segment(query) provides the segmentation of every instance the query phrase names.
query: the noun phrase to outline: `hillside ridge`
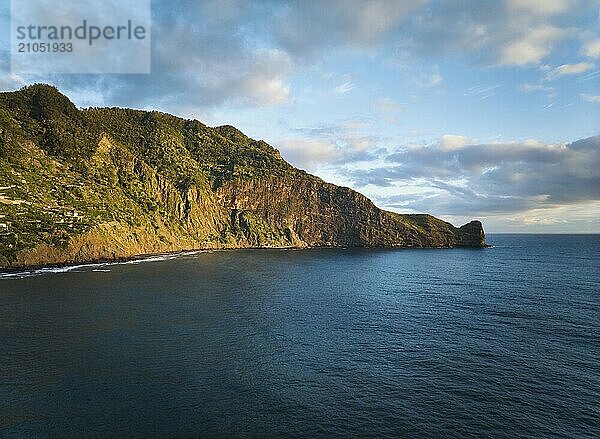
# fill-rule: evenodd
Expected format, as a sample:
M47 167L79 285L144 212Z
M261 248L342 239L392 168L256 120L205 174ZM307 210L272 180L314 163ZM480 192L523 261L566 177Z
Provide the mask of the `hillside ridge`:
M485 236L480 221L473 221L459 228L429 215L403 215L378 209L368 198L349 188L334 185L294 167L285 161L277 150L263 141L250 138L233 126L227 125L212 128L196 120L187 120L166 113L118 108L95 108L79 109L53 86L37 83L17 91L0 93L0 268L117 260L144 254L210 248L355 246L360 247L485 247Z

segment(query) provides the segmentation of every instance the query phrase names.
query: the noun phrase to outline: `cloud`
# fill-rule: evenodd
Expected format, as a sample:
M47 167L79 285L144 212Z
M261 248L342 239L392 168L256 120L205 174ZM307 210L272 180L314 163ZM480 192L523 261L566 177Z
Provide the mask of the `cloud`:
M592 8L592 2L585 0L578 2L574 0L506 0L505 5L507 13L505 31L501 32L501 47L497 64L501 65L520 66L535 65L540 63L553 52L554 48L561 42L566 39L577 35L576 28L577 19L587 7Z
M447 134L441 137L439 144L441 150L446 151L452 151L460 149L469 144L470 139L464 136Z
M539 16L548 16L553 15L567 11L575 3L571 0L546 0L542 1L536 0L507 0L506 5L507 9L519 13L527 13Z
M407 58L406 54L418 58L436 58L453 56L480 59L485 57L484 52L486 48L493 44L501 25L502 19L498 13L498 6L496 2L487 0L478 1L477 8L466 8L459 2L436 2L435 6L421 9L415 12L400 33L398 40L399 47L398 56L401 60Z
M429 79L430 85L432 86L436 86L442 83L443 81L443 77L437 68L436 67L436 71L434 71Z
M418 8L426 4L426 0L372 0L366 2L362 0L330 0L326 2L315 0L284 2L278 12L276 23L272 30L276 42L287 51L299 56L311 56L326 48L337 48L352 47L365 48L372 47L386 38L392 31L396 30L408 15Z
M539 84L532 84L526 83L521 86L521 88L525 93L540 92L545 93L550 95L554 94L554 90L555 91L553 87L546 86Z
M465 96L474 97L479 100L484 100L489 98L495 95L497 89L502 86L499 84L495 84L493 85L476 85L468 88L464 93Z
M345 94L351 91L355 88L354 84L350 81L347 81L335 87L333 91L337 94Z
M156 108L180 114L182 108L209 107L223 104L253 106L276 105L286 102L289 95L289 88L284 81L291 68L291 62L286 53L276 50L254 50L250 51L236 50L214 57L188 56L188 65L177 66L185 57L186 49L179 54L153 57L154 66L152 75L130 75L102 77L97 85L102 92L104 99L114 105L133 106ZM89 79L75 77L64 79L68 88L89 87Z
M499 65L509 65L522 66L530 64L536 64L542 61L551 51L554 44L566 35L566 30L546 24L543 24L531 29L520 37L505 44L501 51Z
M387 114L400 112L401 108L400 104L394 100L390 98L381 98L376 103L376 108L382 113L387 113Z
M239 0L207 0L200 2L176 0L168 3L153 3L152 50L151 75L104 75L91 78L87 75L27 75L26 82L51 82L73 97L87 95L84 99L88 105L118 105L142 108L158 108L179 114L222 105L251 107L281 105L290 101L289 76L318 63L325 51L353 50L372 51L384 44L412 12L426 4L428 0L374 0L367 2L359 0L303 1L281 1L247 2ZM345 94L354 88L353 82L345 81L336 88L336 93Z
M369 161L375 159L382 150L378 145L381 140L377 137L367 133L371 127L370 123L363 119L347 119L332 123L314 127L293 129L297 136L285 138L274 142L284 158L294 165L313 172L326 167L333 166L337 167L353 163Z
M401 105L393 99L389 98L383 98L375 101L375 107L378 113L380 113L388 122L393 123L397 123L399 120L398 115L402 109Z
M408 61L419 67L407 72L407 81L422 87L437 86L447 81L434 63L422 62L437 57L453 57L482 64L522 66L540 64L564 39L578 37L576 21L589 13L593 2L589 0L577 2L562 0L531 1L523 0L479 0L476 7L468 7L462 2L435 0L380 0L280 1L248 2L240 0L209 0L201 1L175 0L153 4L152 75L109 75L90 77L86 75L29 75L24 78L28 83L42 81L53 83L72 96L88 95L86 102L92 105L122 105L159 109L180 114L185 111L224 105L252 107L281 105L290 102L290 80L299 73L322 62L328 55L348 52L396 58L399 65ZM588 41L582 49L586 56L597 56L599 43L586 34ZM337 93L344 94L351 91L355 84L344 79L335 89Z
M429 7L416 10L400 32L398 57L403 57L406 52L418 58L452 57L485 65L508 66L525 66L538 64L551 54L558 45L568 38L574 38L578 36L576 29L580 19L594 9L591 1L584 0L580 2L555 0L542 1L534 0L509 0L504 3L504 7L495 0L479 0L476 7L467 8L464 2L438 1L430 3Z
M287 54L278 50L277 49L257 51L258 61L248 75L242 77L240 84L240 90L248 99L252 99L259 104L275 105L283 103L288 100L289 92L289 88L284 82L284 75L289 69L291 62Z
M371 185L392 188L403 188L415 184L420 190L385 200L387 207L400 207L421 211L427 206L439 214L450 215L482 215L521 212L528 209L547 208L573 204L600 201L600 135L568 144L550 144L532 140L517 142L474 144L461 136L445 136L437 142L429 145L408 145L385 157L387 165L374 168L348 171L358 187ZM422 188L429 188L424 194Z
M20 75L10 74L5 76L0 76L0 91L11 91L26 85L26 82Z
M568 75L580 74L588 71L594 68L595 66L594 64L587 62L579 62L581 63L569 64L564 64L557 67L549 71L546 75L546 79L552 80L557 78L561 76Z
M338 160L342 157L342 152L339 147L334 142L308 138L296 138L292 139L284 139L279 141L277 145L285 159L294 165L302 169L314 169L325 163L329 163Z
M223 105L238 106L273 106L288 102L290 90L287 82L290 75L297 66L287 52L279 48L266 45L250 44L251 38L256 38L260 24L272 5L256 4L233 0L223 1L207 0L202 2L180 1L153 4L152 49L151 75L50 75L42 74L25 76L27 82L51 82L70 95L77 96L88 95L85 100L88 105L117 105L144 108L150 108L182 114L186 111Z
M586 56L590 58L599 58L600 56L600 39L595 39L588 41L583 45L582 49L582 53Z
M600 103L600 95L592 95L583 93L581 96L585 101L592 103Z

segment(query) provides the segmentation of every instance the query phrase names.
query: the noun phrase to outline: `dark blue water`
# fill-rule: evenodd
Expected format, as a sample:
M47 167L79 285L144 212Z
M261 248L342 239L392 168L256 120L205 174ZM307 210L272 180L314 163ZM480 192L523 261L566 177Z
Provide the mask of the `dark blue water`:
M496 247L483 250L261 250L203 253L145 263L74 268L70 271L0 279L0 437L457 437L600 437L600 236L538 236L498 235L488 238Z

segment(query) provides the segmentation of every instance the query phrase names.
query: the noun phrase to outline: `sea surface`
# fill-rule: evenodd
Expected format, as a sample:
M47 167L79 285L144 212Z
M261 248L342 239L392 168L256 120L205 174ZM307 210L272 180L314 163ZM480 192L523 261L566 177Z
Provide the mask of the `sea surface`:
M0 275L0 437L283 437L388 437L599 438L600 430L600 235L489 235L490 249L370 250L351 249L255 250L201 252L125 263L73 267Z

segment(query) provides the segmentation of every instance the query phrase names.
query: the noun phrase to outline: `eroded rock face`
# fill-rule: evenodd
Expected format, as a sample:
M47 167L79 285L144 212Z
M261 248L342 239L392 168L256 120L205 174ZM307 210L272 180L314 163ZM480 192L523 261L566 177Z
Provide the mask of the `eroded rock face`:
M376 207L369 199L355 191L323 182L315 177L288 180L272 178L231 183L217 190L219 204L230 210L249 213L264 220L275 233L283 231L307 246L352 246L375 247L441 247L464 246L480 247L484 245L485 238L481 222L474 221L458 229L450 224L428 215L402 215L384 211ZM289 243L297 246L298 241Z
M456 244L457 246L478 247L486 247L485 239L485 235L483 227L481 222L477 220L474 220L460 227L459 232L459 238Z
M187 121L163 113L116 109L78 110L54 88L41 85L10 93L0 93L0 187L5 188L0 194L0 267L72 263L121 259L141 254L204 248L351 246L374 247L481 247L486 244L481 222L473 221L459 228L429 215L401 215L379 209L366 197L351 189L334 185L294 168L282 159L279 152L264 142L251 139L231 126L211 128L196 121Z

